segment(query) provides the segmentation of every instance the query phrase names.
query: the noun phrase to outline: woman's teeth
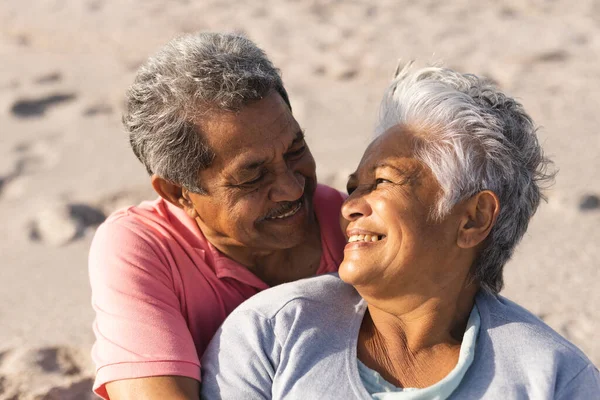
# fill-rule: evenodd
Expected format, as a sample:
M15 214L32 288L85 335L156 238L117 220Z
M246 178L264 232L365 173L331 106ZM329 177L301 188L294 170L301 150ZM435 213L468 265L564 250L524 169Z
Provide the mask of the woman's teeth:
M383 239L386 236L380 235L353 235L349 237L348 242L349 243L362 241L360 242L375 242Z

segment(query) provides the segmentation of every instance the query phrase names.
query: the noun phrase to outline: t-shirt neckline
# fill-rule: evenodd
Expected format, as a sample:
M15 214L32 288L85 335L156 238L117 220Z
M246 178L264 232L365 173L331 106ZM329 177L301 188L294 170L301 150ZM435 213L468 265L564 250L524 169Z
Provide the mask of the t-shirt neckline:
M478 336L481 329L481 317L479 309L475 301L468 321L460 351L459 360L456 366L441 380L433 385L426 388L410 388L405 392L389 392L389 394L406 394L406 399L429 398L432 390L438 390L440 387L452 384L452 380L457 374L461 374L458 384L450 392L450 394L455 391L474 360L474 354ZM360 297L360 301L356 305L356 311L352 320L350 330L351 334L348 339L348 346L349 350L346 353L346 368L350 383L353 390L360 397L367 399L373 399L372 395L368 392L362 383L358 369L358 364L357 347L359 331L361 325L367 308L367 302Z

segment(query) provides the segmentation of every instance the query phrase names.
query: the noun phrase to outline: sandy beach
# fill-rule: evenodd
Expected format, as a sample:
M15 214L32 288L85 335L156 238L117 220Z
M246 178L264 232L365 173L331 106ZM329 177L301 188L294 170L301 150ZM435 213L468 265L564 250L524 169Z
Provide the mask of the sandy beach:
M453 1L356 0L176 1L37 0L33 2L5 0L0 3L0 302L0 399L90 399L94 370L89 353L94 339L91 327L93 316L87 272L87 252L96 226L115 209L154 197L146 172L132 153L120 122L125 92L141 62L176 35L201 30L244 32L264 49L282 73L297 119L306 131L307 140L317 161L319 181L343 189L372 135L378 103L399 59L416 59L419 65L438 62L459 70L489 77L507 92L520 100L540 127L539 138L560 171L513 259L505 269L506 287L502 294L527 308L583 350L596 365L600 365L600 139L600 68L600 3L591 0Z

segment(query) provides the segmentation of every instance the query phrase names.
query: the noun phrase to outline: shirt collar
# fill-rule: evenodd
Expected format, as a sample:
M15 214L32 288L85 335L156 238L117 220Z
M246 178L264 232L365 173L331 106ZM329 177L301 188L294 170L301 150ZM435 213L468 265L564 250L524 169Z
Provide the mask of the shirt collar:
M191 245L202 257L208 265L212 264L215 274L219 279L228 278L233 279L250 286L258 290L263 290L270 287L255 275L246 267L223 254L207 240L195 220L189 217L185 211L173 205L166 201L164 201L171 214L175 216L186 229L191 233L194 238Z
M264 290L270 287L260 279L246 267L234 260L233 260L222 253L210 243L206 241L212 254L214 262L215 274L219 279L228 278L234 279L242 283L259 290Z

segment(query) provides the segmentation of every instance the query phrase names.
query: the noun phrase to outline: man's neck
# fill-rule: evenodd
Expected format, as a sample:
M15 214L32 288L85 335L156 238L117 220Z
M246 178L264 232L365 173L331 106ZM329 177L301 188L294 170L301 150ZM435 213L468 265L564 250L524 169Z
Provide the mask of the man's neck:
M270 286L275 286L282 283L290 282L309 277L315 276L319 268L322 251L321 244L303 243L305 244L290 249L280 250L272 253L267 256L256 259L254 264L248 267L255 275Z
M270 250L249 248L240 246L229 246L215 241L216 243L211 242L219 251L231 259L243 265L269 286L275 286L279 284L314 276L319 268L322 251L320 231L317 224L315 231L308 235L305 241L292 248Z
M422 302L406 296L380 304L376 301L370 302L360 330L358 341L358 356L367 366L380 372L385 379L399 387L427 387L437 382L447 375L456 365L462 340L478 289L477 285L465 285L458 293L449 293L445 291L438 297L430 297Z

